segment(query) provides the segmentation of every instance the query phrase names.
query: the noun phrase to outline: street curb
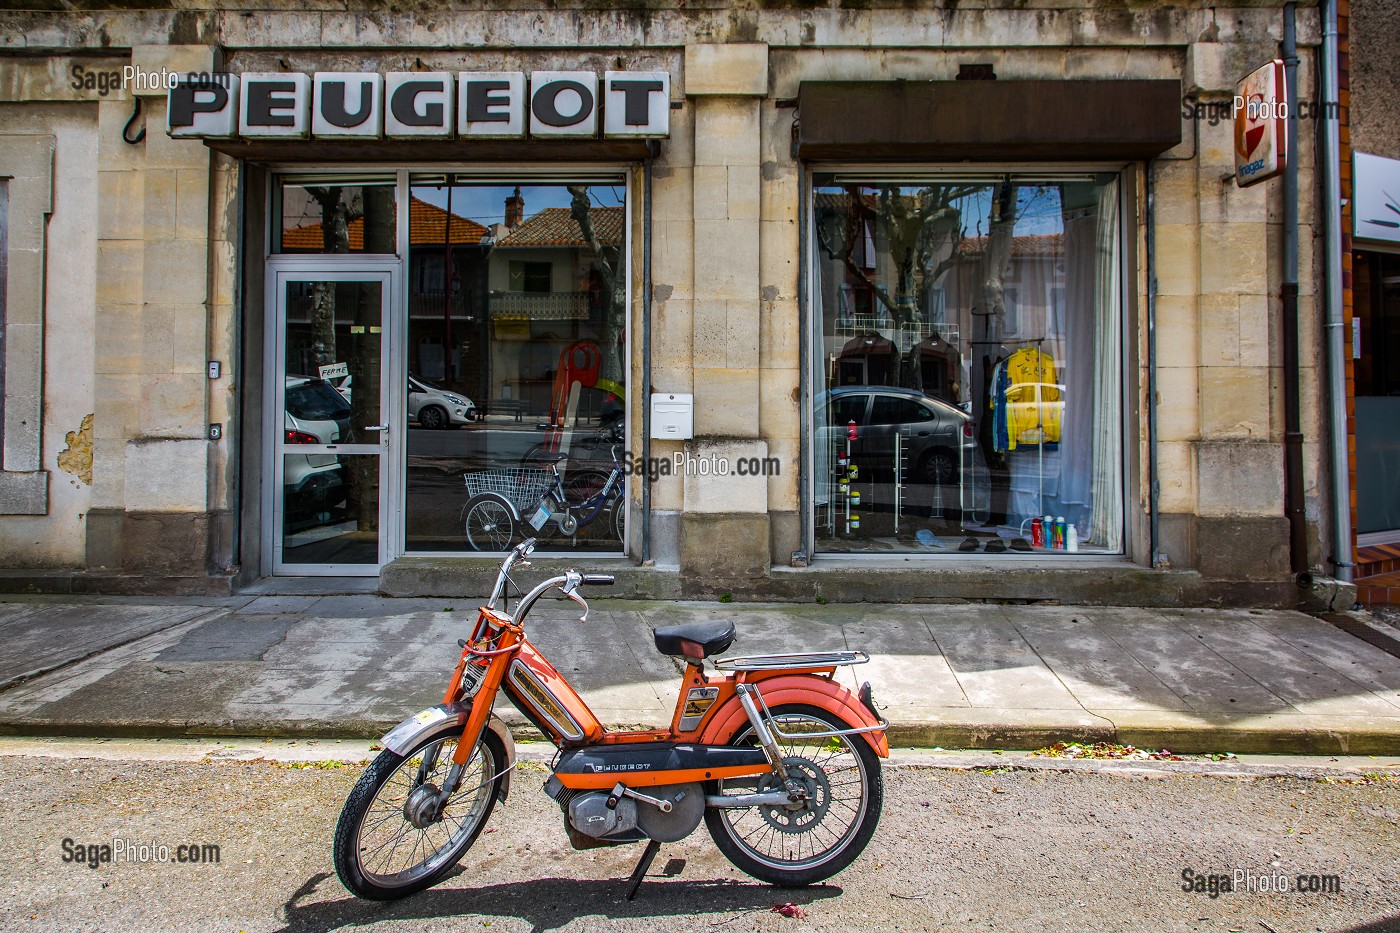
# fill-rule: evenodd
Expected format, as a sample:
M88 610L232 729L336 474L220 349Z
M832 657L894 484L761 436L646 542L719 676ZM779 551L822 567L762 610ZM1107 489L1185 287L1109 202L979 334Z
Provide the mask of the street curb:
M1061 724L1012 725L992 723L894 722L888 732L891 747L985 750L1034 750L1061 742L1125 744L1152 750L1168 749L1177 754L1210 754L1214 753L1324 755L1400 755L1400 726L1304 727L1257 729L1225 726ZM0 735L99 738L199 738L236 737L318 739L375 739L387 733L399 720L349 719L191 721L151 720L0 720ZM540 741L543 737L532 726L510 723L517 741ZM636 723L606 725L610 730L639 728Z

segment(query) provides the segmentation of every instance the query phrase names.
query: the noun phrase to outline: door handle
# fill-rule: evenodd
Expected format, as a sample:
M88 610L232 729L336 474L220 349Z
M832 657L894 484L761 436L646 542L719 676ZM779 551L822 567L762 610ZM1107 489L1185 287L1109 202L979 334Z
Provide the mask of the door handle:
M389 424L382 424L380 425L365 426L364 431L385 432L389 430Z

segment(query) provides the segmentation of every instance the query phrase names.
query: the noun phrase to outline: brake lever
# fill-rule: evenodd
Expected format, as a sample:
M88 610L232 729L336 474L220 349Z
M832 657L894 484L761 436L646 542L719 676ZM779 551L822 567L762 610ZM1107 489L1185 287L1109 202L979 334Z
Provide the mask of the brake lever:
M583 623L587 621L589 613L589 607L585 599L575 590L569 590L564 593L568 598L583 607L584 612L580 618L578 622Z

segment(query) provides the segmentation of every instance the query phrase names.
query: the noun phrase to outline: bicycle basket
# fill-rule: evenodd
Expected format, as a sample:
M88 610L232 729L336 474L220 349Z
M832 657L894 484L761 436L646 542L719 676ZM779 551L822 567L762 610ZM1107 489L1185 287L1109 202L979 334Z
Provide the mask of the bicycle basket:
M504 468L465 473L464 478L469 498L488 492L504 496L515 508L518 513L524 514L537 505L554 482L555 478L552 471L538 468Z

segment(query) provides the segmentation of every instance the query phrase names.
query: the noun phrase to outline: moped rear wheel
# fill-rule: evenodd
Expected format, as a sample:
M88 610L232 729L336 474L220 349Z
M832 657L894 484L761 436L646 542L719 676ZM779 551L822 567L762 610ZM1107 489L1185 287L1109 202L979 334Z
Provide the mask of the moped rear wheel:
M462 773L457 789L438 813L432 804L451 766L460 726L430 734L405 756L386 749L368 767L351 792L342 811L334 837L334 863L343 885L359 897L385 901L415 893L442 881L480 834L494 807L506 756L498 738L488 732Z
M789 775L807 787L808 799L799 805L738 808L707 808L705 815L707 827L718 848L734 865L755 878L780 886L804 886L829 878L849 865L865 849L877 826L883 802L883 783L878 756L862 736L777 739L781 753L789 766ZM854 728L831 712L812 706L794 704L773 708L772 713L785 732L798 734ZM774 775L715 781L713 792L723 794L748 794L782 789L782 782ZM752 745L756 742L751 725L745 725L729 744Z

